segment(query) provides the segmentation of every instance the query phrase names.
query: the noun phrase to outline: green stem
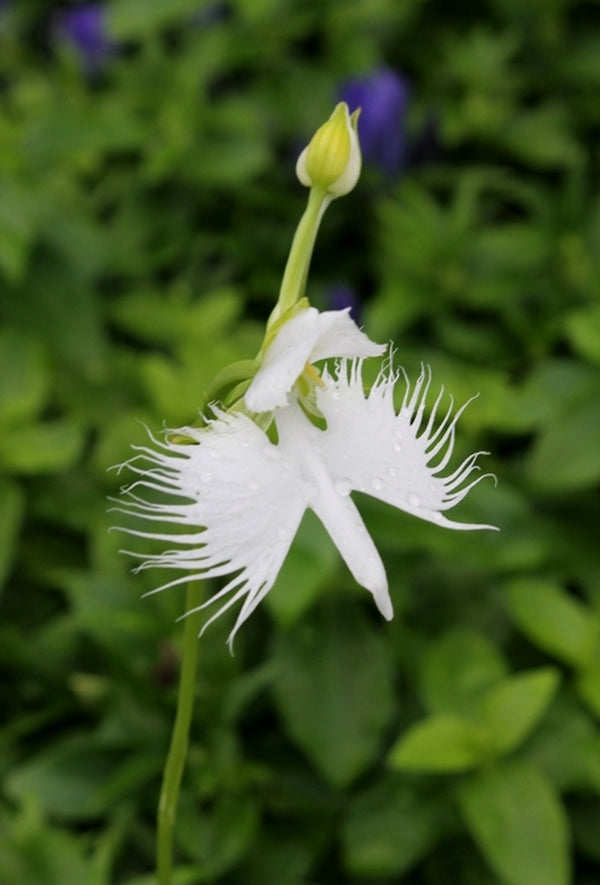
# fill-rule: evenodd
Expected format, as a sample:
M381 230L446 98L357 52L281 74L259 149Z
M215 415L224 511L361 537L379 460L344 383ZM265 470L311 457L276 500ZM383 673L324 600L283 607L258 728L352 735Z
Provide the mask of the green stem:
M177 704L177 711L168 754L165 765L158 810L157 865L157 885L171 885L173 845L173 832L181 781L186 760L193 707L198 648L198 630L199 612L192 612L201 604L202 590L201 582L189 582L186 599L186 611L192 613L185 618L183 649Z
M277 303L269 319L268 327L272 325L283 313L290 308L303 296L315 241L321 219L331 199L323 190L313 187L310 191L307 206L296 230L284 272Z

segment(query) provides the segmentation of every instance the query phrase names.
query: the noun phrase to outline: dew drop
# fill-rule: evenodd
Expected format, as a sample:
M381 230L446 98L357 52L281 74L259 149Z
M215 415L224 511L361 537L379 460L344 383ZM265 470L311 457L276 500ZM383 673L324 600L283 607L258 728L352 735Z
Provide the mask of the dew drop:
M403 447L401 443L400 442L396 442L393 447L396 452L401 452Z
M374 477L371 482L371 484L372 488L376 491L381 491L383 487L384 483L380 477Z
M335 481L334 486L336 490L340 495L345 497L349 495L351 489L351 485L349 480L345 478L340 478Z
M396 477L397 475L397 469L394 467L390 467L388 471L389 476L392 477Z
M212 479L212 472L208 471L205 471L201 473L200 478L202 482L207 483Z
M412 507L420 507L421 499L419 495L415 493L410 493L408 496L408 504Z

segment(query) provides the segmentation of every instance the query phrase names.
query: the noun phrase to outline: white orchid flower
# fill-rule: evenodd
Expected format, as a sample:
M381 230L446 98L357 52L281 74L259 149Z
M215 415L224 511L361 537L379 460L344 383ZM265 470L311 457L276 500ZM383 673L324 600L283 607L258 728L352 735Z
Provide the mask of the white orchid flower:
M191 443L152 440L154 446L136 447L139 454L126 465L141 478L125 489L122 509L150 521L169 523L183 530L179 533L124 529L131 534L177 545L163 553L144 557L139 569L157 567L183 570L187 573L157 588L156 592L189 581L230 576L229 580L205 605L223 603L205 626L238 601L244 600L229 639L230 646L237 631L273 586L305 511L310 508L323 523L356 581L371 592L381 614L388 620L394 616L384 566L350 493L363 492L418 517L448 528L464 530L494 528L486 525L453 522L444 515L484 477L472 477L479 451L469 456L456 469L447 471L453 449L456 423L466 405L453 414L452 404L440 421L437 416L444 390L438 395L426 420L425 413L431 374L424 369L412 389L404 375L385 366L367 393L362 382L363 358L382 352L352 321L346 311L320 313L311 307L284 325L274 340L245 397L251 411L272 410L278 438L275 444L246 413L214 411L214 417L205 428L186 427L174 432L175 438L185 437ZM316 404L326 426L322 430L311 422L300 405L297 381L306 364L331 355L341 357L332 371L326 369L315 386ZM394 408L394 387L401 380L406 386L400 411ZM164 495L164 501L148 496L148 492ZM334 330L340 331L337 348Z

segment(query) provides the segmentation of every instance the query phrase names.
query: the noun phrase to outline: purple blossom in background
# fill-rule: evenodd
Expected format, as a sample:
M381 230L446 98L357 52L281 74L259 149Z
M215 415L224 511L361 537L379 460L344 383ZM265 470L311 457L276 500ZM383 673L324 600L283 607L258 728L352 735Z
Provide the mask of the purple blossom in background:
M94 72L100 69L116 49L116 44L108 35L105 6L98 3L88 3L73 8L60 14L58 21L58 32L62 38L73 46L79 55L83 66L89 72Z
M406 157L407 141L405 131L405 118L410 96L410 87L406 79L389 68L383 68L362 79L354 78L345 82L340 91L340 100L347 102L351 111L362 108L358 123L358 128L362 152L365 160L379 167L382 171L391 176L396 174L403 168Z
M355 322L359 322L360 306L361 308L360 300L357 294L353 288L347 284L342 282L336 282L330 286L326 293L327 310L341 310L350 307L350 313Z

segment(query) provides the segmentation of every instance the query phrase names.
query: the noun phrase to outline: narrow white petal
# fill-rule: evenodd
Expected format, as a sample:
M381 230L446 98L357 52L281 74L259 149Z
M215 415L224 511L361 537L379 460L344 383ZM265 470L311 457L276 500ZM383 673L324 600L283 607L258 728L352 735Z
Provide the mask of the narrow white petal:
M353 501L348 497L349 489L334 481L320 455L320 445L325 434L313 426L303 414L298 406L294 405L278 414L276 420L279 436L279 446L297 458L308 506L315 512L328 532L357 583L371 592L381 614L388 620L393 617L393 609L388 590L388 584L382 561Z
M120 503L121 509L155 525L162 515L167 526L179 525L182 531L148 531L128 527L123 530L132 535L167 541L173 549L147 556L139 568L177 568L190 573L158 589L192 580L236 575L208 604L235 590L232 597L218 611L223 611L239 597L245 600L231 636L271 588L285 558L307 505L294 463L283 458L281 452L251 420L242 414L228 415L222 414L206 428L184 428L177 432L196 444L165 443L156 453L152 448L144 449L152 482L141 480L124 490Z
M368 393L364 392L362 381L362 365L359 361L341 361L333 375L324 374L325 388L317 390L317 403L328 425L320 440L322 458L335 481L351 490L363 492L421 518L449 528L464 529L496 528L488 525L456 523L446 518L443 513L459 502L473 485L477 484L485 475L472 479L477 454L472 455L446 477L441 475L451 459L456 423L463 409L447 413L439 428L435 430L435 414L440 402L440 397L435 401L432 415L423 429L425 400L430 384L430 373L424 369L411 390L407 382L402 406L397 413L394 404L394 388L400 376L389 368L383 369Z
M260 368L251 383L245 396L245 402L249 410L259 413L288 405L288 394L304 369L305 365L328 357L366 357L379 355L384 350L383 346L375 344L358 328L349 315L349 310L319 312L316 308L309 307L284 324L267 350Z
M287 405L288 395L310 357L320 335L319 311L315 308L308 307L284 324L265 353L261 366L251 383L245 396L245 403L251 411L259 413Z
M319 324L320 330L319 337L310 355L310 362L333 357L346 358L367 358L381 355L386 349L385 345L376 344L363 332L359 328L350 316L350 307L337 311L326 311L319 314Z

